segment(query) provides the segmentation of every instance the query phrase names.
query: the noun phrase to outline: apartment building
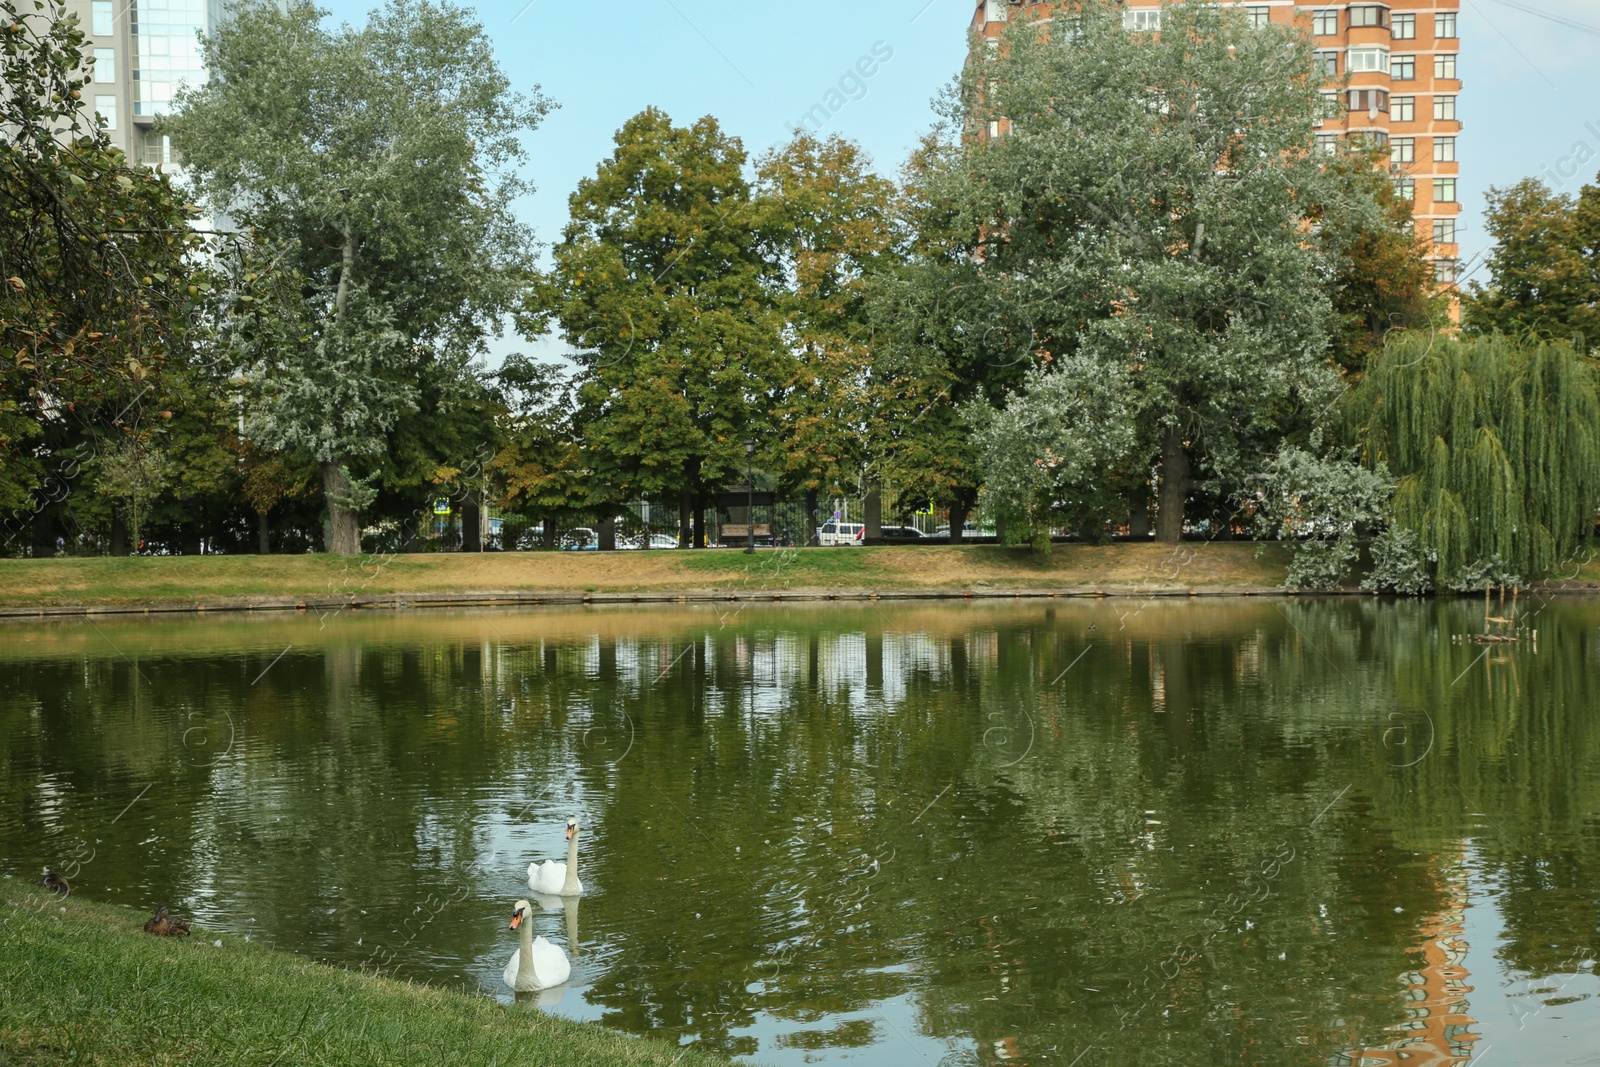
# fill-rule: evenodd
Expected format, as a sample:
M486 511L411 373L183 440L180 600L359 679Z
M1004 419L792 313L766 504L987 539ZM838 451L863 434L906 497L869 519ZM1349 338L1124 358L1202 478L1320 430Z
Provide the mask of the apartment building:
M1397 191L1411 201L1419 235L1431 240L1430 256L1440 283L1454 287L1459 269L1458 217L1460 213L1457 142L1461 129L1458 105L1460 89L1458 18L1460 0L1400 0L1390 3L1301 4L1290 0L1259 0L1238 4L1254 23L1297 23L1311 32L1320 71L1327 78L1325 93L1340 115L1320 122L1314 136L1319 149L1336 152L1344 139L1359 138L1388 146ZM972 27L986 38L998 37L1011 17L1046 18L1054 8L1073 6L1070 0L978 0ZM1132 32L1155 32L1160 30L1161 0L1122 0L1124 24Z
M85 94L92 109L104 118L110 139L132 159L153 165L173 163L170 145L150 132L155 118L167 110L180 84L203 81L204 73L197 35L210 32L226 14L225 0L64 0L66 13L76 14L89 39L86 48L95 59L93 83Z

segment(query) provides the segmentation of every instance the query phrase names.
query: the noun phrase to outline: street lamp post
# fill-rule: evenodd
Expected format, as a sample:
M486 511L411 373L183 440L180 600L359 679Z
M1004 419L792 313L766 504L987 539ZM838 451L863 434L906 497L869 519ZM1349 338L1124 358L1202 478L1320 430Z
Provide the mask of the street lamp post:
M755 554L755 547L753 501L753 453L755 446L755 440L747 438L744 442L747 460L747 543L746 554Z

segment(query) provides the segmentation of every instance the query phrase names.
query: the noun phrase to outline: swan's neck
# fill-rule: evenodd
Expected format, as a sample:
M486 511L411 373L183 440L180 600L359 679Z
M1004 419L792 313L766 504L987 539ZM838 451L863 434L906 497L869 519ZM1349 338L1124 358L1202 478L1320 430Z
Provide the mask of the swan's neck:
M564 890L570 891L576 888L579 881L576 870L578 847L578 835L574 834L569 838L568 845Z
M534 973L533 969L532 952L533 939L531 919L525 916L521 925L518 971L519 978L531 982Z

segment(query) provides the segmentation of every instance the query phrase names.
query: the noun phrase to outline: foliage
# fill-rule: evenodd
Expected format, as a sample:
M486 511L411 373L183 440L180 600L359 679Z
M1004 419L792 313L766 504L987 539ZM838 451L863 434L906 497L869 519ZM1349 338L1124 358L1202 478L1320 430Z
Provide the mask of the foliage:
M1335 272L1330 247L1305 241L1306 230L1335 203L1341 219L1377 210L1346 183L1331 182L1312 152L1311 129L1322 105L1308 40L1295 29L1274 25L1252 30L1237 10L1197 5L1166 8L1160 34L1127 32L1115 4L1086 3L1079 18L1044 24L1017 18L995 51L978 48L947 103L942 145L929 152L929 202L949 207L944 226L961 234L961 253L929 272L921 302L905 301L904 314L939 314L958 377L980 377L991 401L1020 380L1026 368L1077 360L1124 368L1129 386L1119 399L1134 443L1125 465L1138 470L1159 454L1163 468L1162 538L1179 538L1192 461L1202 459L1219 478L1243 477L1249 441L1271 429L1278 408L1296 398L1331 396L1326 352L1335 320L1324 279Z
M1268 461L1259 477L1257 524L1264 532L1291 545L1292 555L1284 586L1291 588L1333 589L1341 586L1350 576L1360 556L1360 540L1386 528L1393 481L1380 462L1375 471L1360 464L1354 454L1336 449L1320 455L1321 435L1314 432L1310 450L1287 445Z
M1520 347L1500 336L1456 341L1416 336L1395 341L1369 364L1367 375L1348 399L1346 417L1368 467L1387 466L1398 479L1393 506L1393 525L1415 534L1439 586L1452 588L1481 578L1485 565L1530 579L1547 575L1591 536L1600 499L1600 395L1594 365L1561 342Z
M549 105L510 92L483 29L460 9L423 0L392 0L361 28L324 29L322 12L304 2L247 6L203 44L211 80L180 95L176 113L163 124L211 201L253 228L257 239L246 278L279 269L289 281L272 289L273 300L239 309L237 356L252 372L255 402L248 431L265 448L307 450L320 463L330 515L328 549L347 554L358 550L356 512L374 500L400 419L420 410L449 413L451 391L472 393L473 362L528 274L528 235L508 210L527 185L507 168L525 156L517 137L536 126ZM407 480L418 483L445 465L461 467L465 456L433 455L419 461Z
M0 205L0 440L0 511L37 516L74 485L87 457L109 447L144 418L143 400L169 360L184 356L187 327L199 289L188 261L202 239L191 226L195 213L161 173L128 162L82 102L92 77L86 39L77 19L56 4L0 0Z
M780 488L803 491L813 502L818 493L843 494L855 490L864 467L875 398L870 388L871 337L865 309L870 275L893 257L892 209L895 193L893 184L867 171L868 162L857 145L836 136L822 141L801 132L788 144L767 154L758 162L758 205L766 211L765 229L786 283L780 298L787 346L792 356L790 376L779 391L773 413L777 438L764 449L769 466L778 473Z
M1600 184L1585 185L1577 197L1554 193L1538 179L1528 177L1507 189L1491 189L1487 195L1486 225L1495 243L1486 261L1490 280L1486 286L1473 281L1463 302L1464 322L1471 330L1484 334L1499 332L1516 338L1568 340L1582 349L1582 336L1600 337Z
M1421 596L1434 590L1433 574L1438 554L1424 546L1416 531L1392 526L1373 540L1371 547L1372 567L1361 582L1361 588L1371 591L1387 591L1409 596Z
M1431 247L1431 234L1415 233L1411 203L1398 195L1389 172L1387 147L1375 147L1367 150L1353 149L1330 158L1324 166L1334 195L1325 207L1312 213L1318 224L1318 235L1338 266L1330 292L1336 321L1332 343L1333 361L1348 380L1358 380L1368 359L1397 331L1428 328L1445 321L1448 299L1436 283L1433 268L1425 255Z
M1073 354L1052 370L1030 369L1023 386L999 409L974 400L967 415L975 428L974 439L981 451L988 501L1025 517L1030 541L1047 552L1053 519L1060 518L1093 536L1112 504L1104 499L1114 463L1134 446L1132 423L1121 408L1129 383L1125 369Z
M571 220L553 254L554 265L524 308L523 330L531 334L557 322L581 369L577 391L588 463L598 495L620 500L642 495L685 494L696 502L745 467L744 438L766 438L776 392L793 377L792 362L782 342L772 294L779 280L776 265L763 251L761 219L742 171L746 157L741 144L708 116L687 127L675 127L664 113L651 107L628 120L615 136L615 151L570 197Z
M551 529L551 519L564 517L588 503L582 446L573 421L572 383L566 371L558 365L534 362L520 355L509 356L495 375L503 408L503 444L489 465L499 487L499 505L510 512L544 519L546 531Z

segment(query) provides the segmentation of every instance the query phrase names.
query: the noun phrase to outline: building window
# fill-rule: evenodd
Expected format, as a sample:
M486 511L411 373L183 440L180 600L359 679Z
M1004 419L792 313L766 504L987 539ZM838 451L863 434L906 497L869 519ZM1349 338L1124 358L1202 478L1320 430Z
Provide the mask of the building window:
M1458 76L1456 72L1457 58L1457 53L1439 53L1434 56L1434 78L1439 79L1454 79Z
M1321 78L1336 78L1338 74L1338 51L1318 51L1314 53L1315 71L1316 75Z
M1395 191L1398 198L1409 202L1413 202L1415 198L1415 181L1411 178L1402 178L1395 181Z
M1159 31L1161 27L1161 12L1160 8L1148 9L1125 10L1123 14L1123 24L1125 29L1137 31Z
M1363 149L1369 149L1386 147L1389 143L1390 139L1386 132L1374 130L1365 130L1350 134L1351 141Z
M1400 81L1415 80L1415 55L1393 55L1391 63L1391 76L1393 80Z
M1415 97L1409 96L1393 96L1390 102L1390 112L1391 120L1395 122L1410 122L1415 121Z
M109 131L117 130L117 97L113 95L96 95L94 99L95 110L104 121L104 128Z
M990 120L988 123L988 135L991 140L999 138L1001 129L999 120Z
M1363 5L1349 7L1350 23L1351 28L1364 27L1390 27L1390 13L1388 8L1374 5Z
M110 36L113 32L113 5L111 0L93 0L91 5L92 19L92 33L96 36Z
M1270 21L1270 9L1266 6L1251 5L1244 8L1247 24L1252 28L1262 28L1268 25Z
M1386 90L1372 89L1354 89L1348 91L1348 109L1352 112L1364 111L1371 112L1387 112L1389 108L1389 95Z
M1433 116L1436 121L1453 121L1456 117L1456 97L1451 95L1434 96Z
M1450 259L1434 260L1436 282L1446 284L1454 284L1457 280L1458 265L1457 261Z
M1397 164L1408 164L1415 161L1415 137L1398 137L1392 139L1390 143L1391 162Z
M1437 244L1452 244L1457 243L1456 225L1458 221L1454 218L1439 218L1433 220L1433 241Z
M1391 28L1393 39L1416 39L1416 14L1394 14Z
M1339 34L1339 13L1337 9L1318 9L1313 12L1313 30L1315 36L1333 36Z
M1349 73L1380 72L1387 73L1390 69L1390 54L1388 49L1379 47L1351 48L1347 54L1347 69Z
M1441 12L1435 14L1435 36L1439 38L1453 39L1457 37L1457 12Z
M1319 152L1332 155L1338 153L1339 141L1339 135L1332 133L1320 133L1315 135L1315 147Z
M115 50L110 48L95 48L93 52L94 60L94 82L99 83L115 83L116 76Z
M1456 137L1436 137L1433 141L1433 158L1435 162L1456 162Z
M1456 203L1456 178L1434 178L1433 183L1433 200L1437 203Z

